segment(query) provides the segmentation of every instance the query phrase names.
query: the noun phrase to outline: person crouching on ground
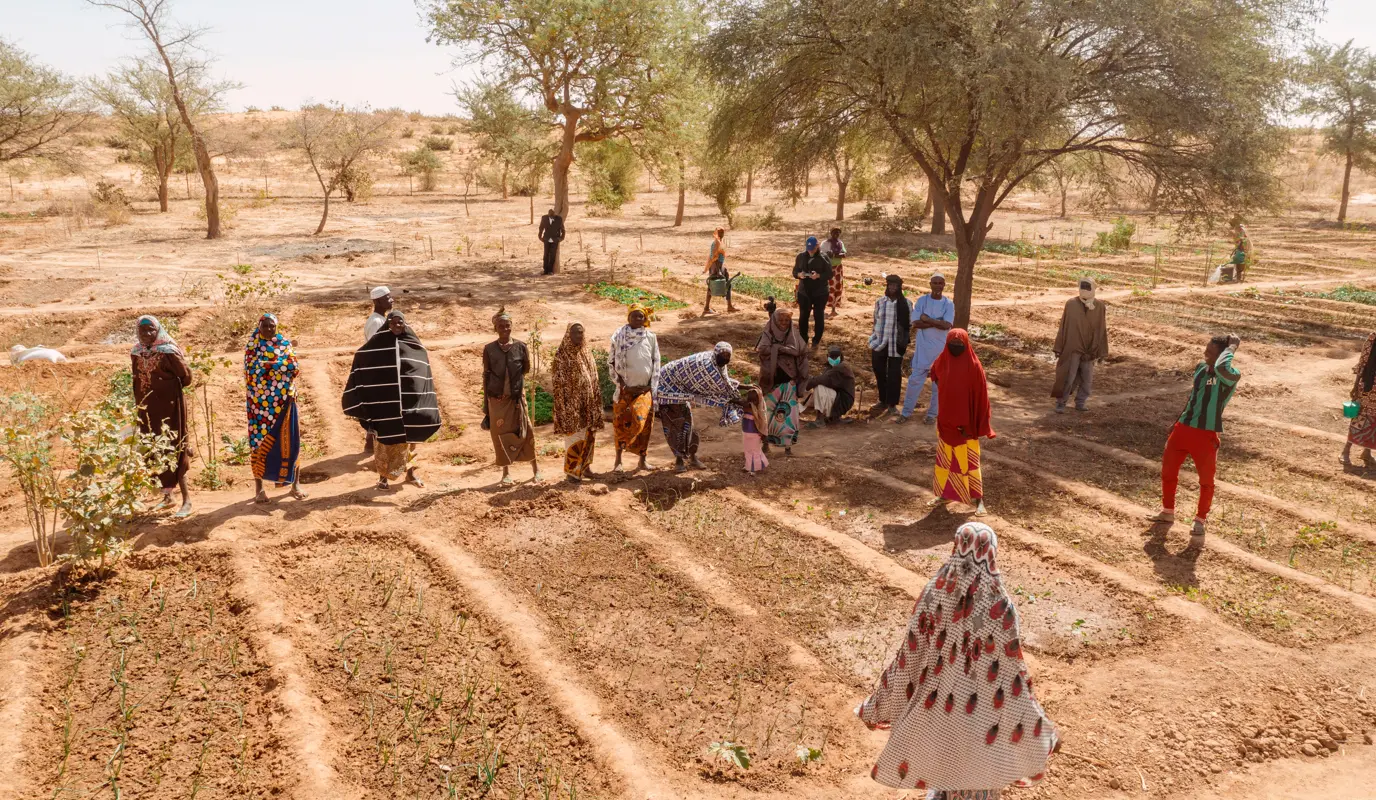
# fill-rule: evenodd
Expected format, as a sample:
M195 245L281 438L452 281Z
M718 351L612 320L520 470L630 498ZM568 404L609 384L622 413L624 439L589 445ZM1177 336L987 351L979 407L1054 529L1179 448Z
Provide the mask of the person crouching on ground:
M1241 342L1237 335L1215 336L1206 347L1203 360L1196 367L1192 389L1185 408L1169 434L1163 455L1162 472L1162 510L1149 518L1152 522L1169 524L1175 522L1175 506L1178 475L1186 457L1193 459L1200 486L1200 493L1191 535L1191 545L1202 544L1206 531L1206 520L1212 504L1223 411L1235 392L1241 374L1232 364L1234 355Z
M957 328L947 332L947 346L932 365L931 374L937 385L940 407L937 419L938 438L933 490L937 497L932 504L954 501L976 506L976 515L984 515L980 438L993 438L986 374L970 342L967 331Z
M809 361L807 344L793 324L791 312L784 307L775 311L759 337L756 350L760 360L759 385L765 393L766 434L769 444L784 447L786 455L791 453L791 447L797 442L800 423L798 396L800 384L808 378Z
M483 354L484 415L480 428L490 431L498 465L502 467L501 485L508 485L513 482L509 472L510 464L528 461L532 466L532 482L539 483L541 478L535 452L535 438L524 394L524 377L532 369L526 343L512 339L512 317L502 308L493 318L493 326L498 338L484 347Z
M846 415L854 405L856 388L855 374L851 367L845 363L840 346L832 345L828 349L826 366L822 373L808 379L803 385L803 390L811 393L811 402L819 417L807 426L811 428L853 422Z
M1095 364L1108 356L1109 349L1106 318L1106 303L1095 298L1095 282L1088 277L1079 281L1079 296L1066 302L1053 350L1058 362L1051 394L1055 401L1054 413L1064 413L1067 401L1073 393L1075 397L1075 410L1081 412L1087 411L1087 400L1091 396Z
M568 482L575 483L595 476L591 468L595 449L596 432L605 426L602 397L595 363L587 347L584 326L576 322L569 325L556 353L553 364L554 432L566 436L564 473Z
M886 278L885 294L876 301L873 313L873 329L868 341L878 393L878 402L869 410L872 415L883 416L897 410L900 399L903 360L910 338L911 304L904 295L902 278L896 274L889 274Z

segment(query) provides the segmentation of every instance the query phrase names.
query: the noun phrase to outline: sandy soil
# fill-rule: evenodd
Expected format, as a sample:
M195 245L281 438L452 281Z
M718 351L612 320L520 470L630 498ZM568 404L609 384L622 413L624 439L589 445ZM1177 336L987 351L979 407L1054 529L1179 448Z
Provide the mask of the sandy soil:
M820 184L794 209L759 188L751 212L778 205L784 230L732 232L730 266L773 288L737 292L738 313L700 316L702 260L719 217L705 199L691 196L684 226L672 228L673 194L646 191L613 218L572 214L562 275L541 278L527 199L409 193L393 175L367 204L335 204L325 236L311 237L319 205L299 176L273 176L271 198L247 165L225 171L234 225L222 241L202 240L192 195L161 215L144 200L124 227L65 217L0 218L0 344L61 346L71 365L0 369L0 391L34 390L68 411L94 404L127 366L135 316L157 313L207 366L194 415L204 451L243 437L242 342L256 314L272 309L299 348L307 499L253 506L246 464L194 465L196 515L148 520L131 533L137 553L102 581L38 568L13 479L0 479L0 783L13 797L466 797L891 798L867 777L882 740L850 716L886 664L916 594L947 553L951 534L970 508L928 509L933 430L869 420L840 430L805 431L791 459L777 453L761 477L743 475L735 431L702 427L705 472L605 475L598 486L497 485L489 436L480 430L479 357L493 311L504 305L547 366L567 324L580 321L599 345L623 322L624 307L589 290L598 281L630 285L684 302L654 323L666 358L733 341L742 375L764 319L759 295L791 286L788 272L801 239L828 226L832 204ZM1251 226L1261 259L1248 287L1203 287L1206 261L1223 243L1174 244L1167 232L1143 225L1138 251L1103 255L1085 247L1110 219L1045 217L1045 199L1027 196L996 221L995 237L1039 243L1033 257L985 253L976 280L975 345L990 372L998 437L986 446L985 485L1040 696L1066 739L1044 785L1016 797L1369 798L1376 725L1376 511L1372 471L1338 465L1351 371L1372 307L1316 296L1343 284L1376 287L1374 235L1273 218ZM359 429L337 403L367 310L366 289L384 283L430 350L446 426L420 453L427 488L377 492ZM1185 528L1151 529L1140 518L1159 498L1158 454L1208 334L1240 332L1243 385L1229 409L1209 544L1191 550ZM826 330L859 368L863 409L875 398L863 345L882 273L922 287L950 239L848 226L847 300ZM1079 274L1095 274L1110 308L1113 354L1099 371L1090 414L1052 415L1048 397L1058 313ZM27 183L6 210L20 216L82 195L80 180ZM562 439L544 426L536 434L545 475L558 477ZM708 748L727 740L748 748L750 770L726 766ZM1187 470L1179 506L1191 507L1197 483ZM613 453L604 438L594 468L609 472ZM801 764L798 747L821 749L821 760ZM657 434L650 461L671 460Z

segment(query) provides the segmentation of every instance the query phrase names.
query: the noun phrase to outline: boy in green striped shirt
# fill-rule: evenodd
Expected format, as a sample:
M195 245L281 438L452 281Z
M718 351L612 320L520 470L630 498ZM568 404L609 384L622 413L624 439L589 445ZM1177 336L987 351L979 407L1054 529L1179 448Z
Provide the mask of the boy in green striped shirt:
M1187 456L1193 459L1200 483L1200 493L1197 512L1192 529L1192 544L1202 543L1205 532L1205 524L1212 502L1223 411L1234 393L1241 374L1232 364L1233 356L1241 341L1235 334L1211 339L1205 351L1205 358L1196 368L1190 397L1184 410L1175 424L1166 442L1162 466L1162 510L1148 519L1154 522L1171 523L1175 521L1174 509L1179 472Z

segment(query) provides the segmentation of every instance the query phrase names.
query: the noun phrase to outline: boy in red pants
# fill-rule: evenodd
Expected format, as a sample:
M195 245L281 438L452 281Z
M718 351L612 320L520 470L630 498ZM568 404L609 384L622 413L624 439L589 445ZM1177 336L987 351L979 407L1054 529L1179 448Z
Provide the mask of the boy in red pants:
M1193 544L1203 543L1206 520L1212 502L1223 411L1234 392L1241 375L1232 365L1233 356L1240 343L1240 338L1235 335L1213 337L1206 348L1204 360L1196 368L1191 394L1183 412L1171 431L1165 446L1162 467L1162 510L1149 518L1152 522L1173 523L1178 474L1187 456L1193 459L1200 483L1200 495L1191 535Z

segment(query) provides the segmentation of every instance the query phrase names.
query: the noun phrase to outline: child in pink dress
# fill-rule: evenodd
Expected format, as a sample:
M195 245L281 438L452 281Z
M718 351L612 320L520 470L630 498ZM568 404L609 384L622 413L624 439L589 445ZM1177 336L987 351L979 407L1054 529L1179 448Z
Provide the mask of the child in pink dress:
M768 466L768 460L763 451L761 434L757 426L757 420L764 420L763 396L758 388L752 386L747 389L746 401L742 416L742 444L745 464L743 469L753 476Z

